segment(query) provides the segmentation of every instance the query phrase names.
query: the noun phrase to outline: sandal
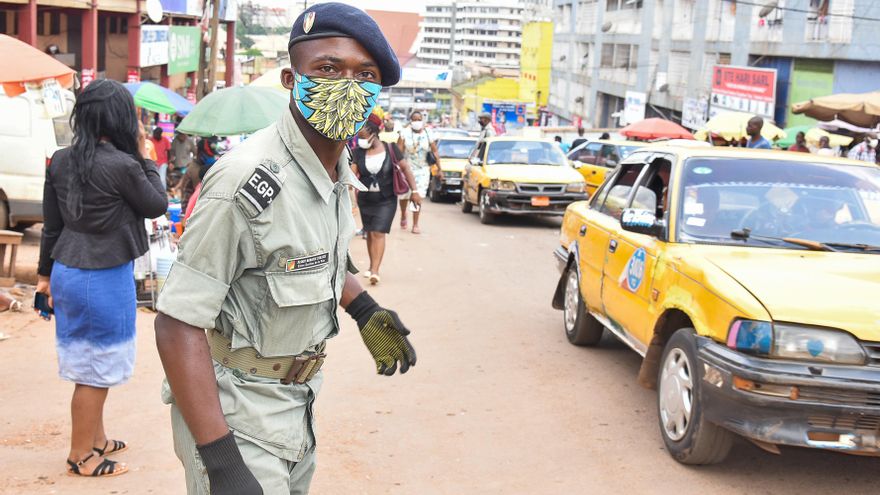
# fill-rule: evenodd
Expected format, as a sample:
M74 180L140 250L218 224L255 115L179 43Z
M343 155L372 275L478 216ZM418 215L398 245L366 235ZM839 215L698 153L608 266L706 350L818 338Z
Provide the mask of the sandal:
M407 230L408 226L408 222L406 217L402 217L400 221L400 226L402 230Z
M103 477L109 477L123 474L128 471L128 467L124 464L105 459L93 470L91 474L84 474L80 472L80 468L83 467L84 463L93 457L96 454L92 453L77 463L68 459L67 462L69 466L68 474L74 476Z
M378 274L372 273L369 279L371 285L377 285L380 281L381 280Z
M108 439L105 443L103 448L99 448L93 447L93 450L103 457L107 456L107 455L119 453L125 451L128 447L126 443L122 441L116 440L112 440L113 443L112 448L108 449L110 445L111 440Z

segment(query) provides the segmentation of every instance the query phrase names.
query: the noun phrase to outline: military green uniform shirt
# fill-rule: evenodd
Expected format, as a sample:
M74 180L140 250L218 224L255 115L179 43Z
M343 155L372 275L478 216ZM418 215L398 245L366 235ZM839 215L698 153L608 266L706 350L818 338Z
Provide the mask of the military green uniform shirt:
M217 329L232 341L233 349L253 347L263 356L291 356L315 350L316 346L339 331L336 311L348 271L355 272L347 253L355 228L348 186L364 190L349 168L348 154L344 152L337 165L339 181L334 184L298 128L289 111L275 125L258 132L223 157L206 176L198 201L180 243L178 255L159 296L158 311L198 328ZM245 371L228 369L214 362L221 405L247 465L256 474L266 493L286 492L289 483L290 493L305 493L314 467L314 431L311 407L323 381L320 371L309 383L282 385L279 380L252 376ZM172 412L175 449L185 468L189 493L207 493L207 481L191 435L174 407ZM174 403L166 382L162 400Z

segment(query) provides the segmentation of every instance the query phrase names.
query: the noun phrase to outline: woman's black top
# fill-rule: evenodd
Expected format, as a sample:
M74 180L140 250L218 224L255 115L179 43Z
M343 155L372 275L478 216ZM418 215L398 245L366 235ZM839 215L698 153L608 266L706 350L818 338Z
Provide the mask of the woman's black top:
M121 265L142 255L150 248L143 220L163 215L167 209L167 195L161 183L155 163L148 159L143 166L129 154L118 150L111 144L102 142L96 148L89 181L82 193L82 215L75 220L67 201L72 187L83 187L72 181L74 173L70 147L55 153L47 170L44 188L43 205L44 220L38 274L50 276L54 259L70 267L86 269L102 269Z
M366 151L358 147L352 153L352 158L357 167L359 179L369 190L373 183L378 183L379 191L375 192L364 191L358 193L358 201L364 200L368 202L382 202L395 199L393 183L393 170L392 153L399 159L402 155L400 151L395 144L383 143L386 152L384 164L377 174L371 174L366 167Z

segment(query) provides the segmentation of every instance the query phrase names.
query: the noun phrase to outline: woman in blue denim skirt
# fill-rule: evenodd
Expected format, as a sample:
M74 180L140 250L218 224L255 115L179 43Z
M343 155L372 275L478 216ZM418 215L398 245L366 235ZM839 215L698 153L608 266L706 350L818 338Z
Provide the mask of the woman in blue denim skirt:
M103 422L103 407L109 388L126 382L132 374L135 355L136 298L132 261L150 249L143 219L163 215L167 208L167 198L154 163L143 158L145 136L139 133L133 98L119 82L99 80L90 84L77 99L71 118L74 134L72 146L55 153L47 170L43 196L44 226L42 235L37 292L48 295L56 317L56 344L60 377L75 383L71 407L72 424L71 447L67 462L69 474L86 476L114 476L128 471L126 465L105 458L128 448L124 441L107 439Z

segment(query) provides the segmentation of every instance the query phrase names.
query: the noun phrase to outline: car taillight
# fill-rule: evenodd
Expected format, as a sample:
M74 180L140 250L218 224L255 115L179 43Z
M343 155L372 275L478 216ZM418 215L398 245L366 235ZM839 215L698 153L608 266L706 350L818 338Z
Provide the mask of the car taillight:
M47 157L46 160L46 167L48 168L50 166L51 162L51 157Z

